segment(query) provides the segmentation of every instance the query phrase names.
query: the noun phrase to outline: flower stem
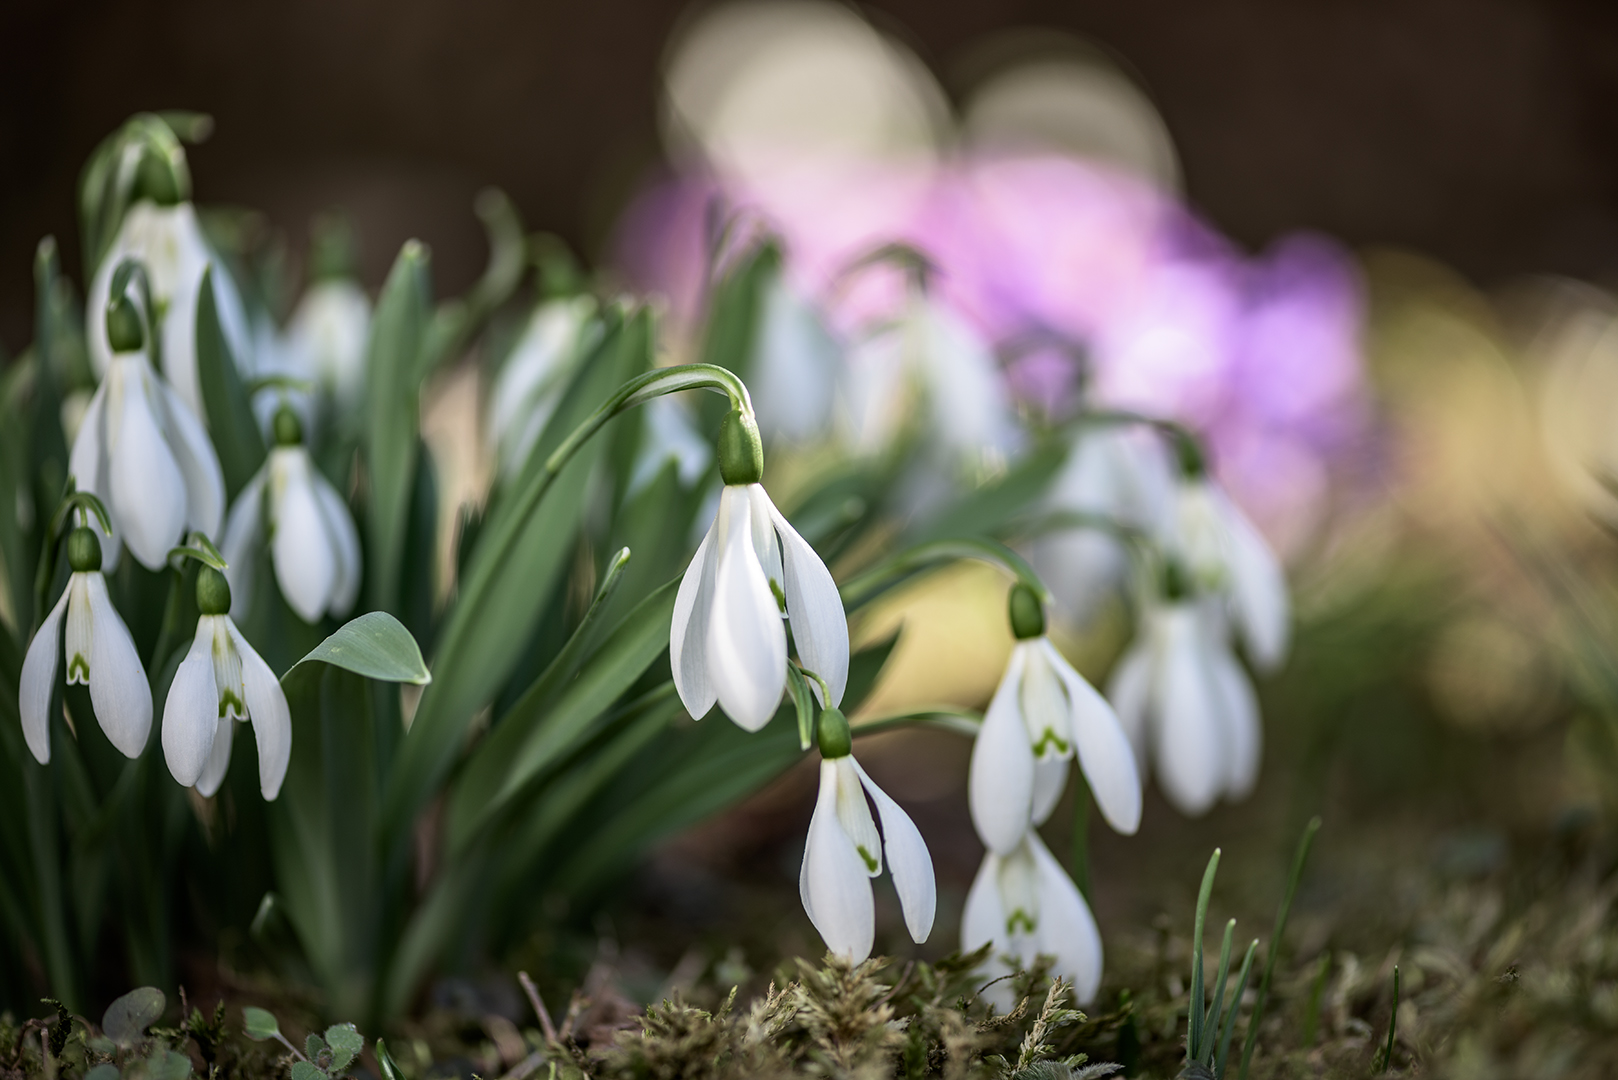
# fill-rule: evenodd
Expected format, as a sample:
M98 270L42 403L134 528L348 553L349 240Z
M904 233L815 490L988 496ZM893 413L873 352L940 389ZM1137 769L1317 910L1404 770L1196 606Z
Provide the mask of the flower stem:
M1043 604L1052 602L1050 592L1029 564L1012 549L996 541L977 538L960 538L929 541L900 552L861 573L841 586L840 592L846 607L854 608L869 602L910 576L939 564L966 559L978 560L1000 568L1033 591Z
M1089 869L1089 851L1088 836L1089 830L1091 791L1081 769L1073 769L1076 780L1074 796L1074 817L1071 844L1072 858L1070 874L1076 886L1088 904L1091 900L1091 887Z

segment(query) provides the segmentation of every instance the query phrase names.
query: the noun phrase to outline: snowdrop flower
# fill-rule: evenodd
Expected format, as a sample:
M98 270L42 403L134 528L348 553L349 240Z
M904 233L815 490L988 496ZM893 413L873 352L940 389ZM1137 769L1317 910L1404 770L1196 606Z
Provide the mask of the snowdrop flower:
M946 450L971 458L1005 453L1016 435L1008 396L988 342L940 300L917 289L897 324L880 329L853 347L848 362L848 406L855 445L864 452L879 452L899 433L913 395L919 392L929 434Z
M1209 480L1200 462L1193 462L1179 486L1172 532L1167 547L1183 561L1199 588L1226 598L1231 617L1256 668L1265 671L1275 670L1286 657L1290 625L1290 606L1284 572L1278 559L1256 527L1226 494Z
M1076 756L1104 817L1115 830L1130 835L1138 829L1141 811L1141 786L1131 746L1111 705L1073 669L1046 636L1042 604L1032 588L1020 582L1010 591L1010 623L1018 640L973 747L969 772L969 804L976 831L990 851L1008 857L1019 848L1027 831L1050 815L1066 784L1070 759Z
M818 727L821 755L819 790L806 841L800 873L800 895L805 911L831 952L855 964L870 956L874 938L874 903L870 879L880 875L885 855L911 938L919 944L928 940L936 910L936 885L930 855L917 828L897 803L877 787L851 755L851 738L847 722L839 710L830 707L821 714ZM867 802L867 797L876 804L881 832Z
M987 853L965 900L962 929L962 951L971 952L990 942L994 947L986 965L987 977L995 979L1021 971L1032 970L1040 956L1054 957L1054 973L1072 981L1076 1000L1082 1005L1094 1001L1103 970L1103 949L1097 925L1085 899L1032 828L1008 854ZM1008 981L999 981L982 991L985 999L1006 1013L1017 1004Z
M252 371L252 337L246 311L229 272L207 242L190 201L176 201L166 204L143 199L129 208L113 242L93 276L87 298L89 352L97 372L106 373L118 352L99 316L109 305L112 279L119 264L128 259L139 260L147 269L154 304L161 315L161 360L163 373L183 403L197 416L205 416L196 362L196 315L203 274L212 264L211 280L221 327L236 361L244 371Z
M716 702L733 721L748 731L759 731L776 712L787 678L786 632L782 617L789 621L802 665L823 680L829 694L822 706L839 705L847 682L849 655L847 624L837 587L822 560L776 508L760 483L764 455L754 417L732 409L723 422L719 443L720 472L724 485L713 524L696 551L678 590L671 626L670 657L675 685L690 716L703 717Z
M751 361L749 380L761 430L801 442L821 435L829 424L841 359L840 346L818 310L777 272L769 277L765 285L758 333Z
M317 281L306 290L288 324L283 347L290 367L300 374L314 379L332 400L341 416L350 414L360 406L364 391L366 354L370 331L371 305L365 290L356 282L343 276Z
M1168 455L1155 434L1112 424L1082 427L1074 438L1066 461L1053 482L1045 503L1048 510L1093 515L1154 536L1161 535L1173 500L1175 484ZM1128 552L1120 538L1097 528L1064 529L1034 543L1029 559L1067 613L1082 618L1093 612L1104 595L1124 581L1128 567Z
M341 496L318 470L302 441L302 427L295 412L283 404L272 422L276 443L262 467L244 487L231 510L220 548L227 564L226 575L235 598L233 612L241 614L250 607L255 550L268 539L274 573L283 596L299 617L312 624L326 614L346 615L356 598L361 576L361 555L356 527Z
M231 594L225 576L211 566L202 566L197 581L197 603L201 613L191 648L177 669L162 714L162 741L165 759L172 775L182 785L195 787L203 796L211 796L219 789L229 763L235 721L251 721L257 743L261 792L266 801L276 799L289 764L292 734L289 707L276 675L246 641L230 618Z
M524 333L494 380L490 396L488 430L503 476L520 471L565 390L567 376L582 349L595 309L595 300L587 295L547 301L535 310Z
M1255 694L1247 677L1230 650L1222 613L1218 605L1190 596L1177 580L1182 574L1170 564L1168 598L1147 608L1142 633L1119 663L1108 685L1108 695L1133 746L1142 771L1150 758L1164 796L1183 814L1202 815L1220 796L1237 799L1249 794L1256 781L1260 764L1262 732Z
M104 339L112 350L102 382L89 403L70 454L70 470L80 490L96 495L106 506L114 529L105 550L105 570L115 567L121 544L127 544L138 561L151 570L161 569L170 550L188 529L208 533L217 530L224 511L224 484L219 460L200 421L172 387L154 371L143 349L142 320L126 295L104 307Z
M71 573L65 591L43 622L27 650L20 680L19 708L26 744L41 765L50 762L49 712L61 654L58 635L66 618L65 645L68 684L87 685L96 719L113 745L128 758L138 757L146 744L152 720L152 693L130 633L111 602L103 575L100 542L92 530L82 525L74 528L68 536L67 553Z

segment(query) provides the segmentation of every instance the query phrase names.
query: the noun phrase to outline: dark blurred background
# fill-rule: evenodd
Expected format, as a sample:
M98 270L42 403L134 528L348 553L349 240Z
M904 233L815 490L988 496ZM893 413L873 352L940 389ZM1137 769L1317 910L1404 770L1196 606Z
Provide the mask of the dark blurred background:
M531 226L549 228L593 255L627 194L657 161L657 73L663 46L688 7L683 0L594 0L590 3L288 0L259 5L178 0L125 4L9 0L0 16L0 345L15 353L30 337L32 249L43 234L57 234L76 277L79 241L73 207L78 170L97 141L133 111L161 108L203 109L218 120L213 139L190 154L199 202L253 205L299 246L313 213L342 206L360 226L364 277L376 284L401 241L419 235L433 246L440 290L464 288L484 258L471 197L488 183L507 190ZM972 43L1012 26L1073 30L1112 49L1154 98L1179 149L1189 199L1226 233L1251 246L1299 226L1326 230L1353 244L1389 243L1420 248L1483 282L1540 269L1602 278L1618 258L1618 5L1579 0L1535 4L1497 0L1143 0L1121 3L987 0L889 0L863 9L877 24L907 40L950 88Z

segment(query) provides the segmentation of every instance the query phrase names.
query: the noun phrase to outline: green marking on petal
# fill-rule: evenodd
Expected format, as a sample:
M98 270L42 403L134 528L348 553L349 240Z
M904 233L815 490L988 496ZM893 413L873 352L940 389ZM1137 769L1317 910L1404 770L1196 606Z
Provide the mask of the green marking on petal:
M781 585L772 577L769 581L769 586L772 593L776 600L779 609L782 613L786 613L786 600Z
M76 683L87 685L90 671L89 663L81 653L75 653L69 662L67 681L69 685Z
M1012 911L1007 917L1006 924L1008 934L1016 934L1020 931L1026 933L1033 933L1036 928L1036 923L1033 917L1020 908Z
M224 719L228 715L235 719L245 719L247 715L246 707L243 701L234 691L225 690L220 693L219 702L218 719Z
M869 872L874 873L879 869L879 862L867 849L864 845L857 845L858 852L864 861Z
M1046 727L1038 742L1033 746L1033 751L1036 757L1043 756L1048 746L1052 747L1058 756L1065 756L1069 749L1069 743L1057 736L1053 729Z

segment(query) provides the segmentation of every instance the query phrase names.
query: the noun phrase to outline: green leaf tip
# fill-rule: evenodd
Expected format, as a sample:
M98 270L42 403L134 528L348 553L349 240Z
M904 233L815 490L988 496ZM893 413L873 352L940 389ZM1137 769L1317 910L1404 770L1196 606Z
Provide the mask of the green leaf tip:
M373 611L351 620L297 662L287 674L306 663L323 662L378 681L424 685L432 680L417 643L406 628L393 616L385 612Z

